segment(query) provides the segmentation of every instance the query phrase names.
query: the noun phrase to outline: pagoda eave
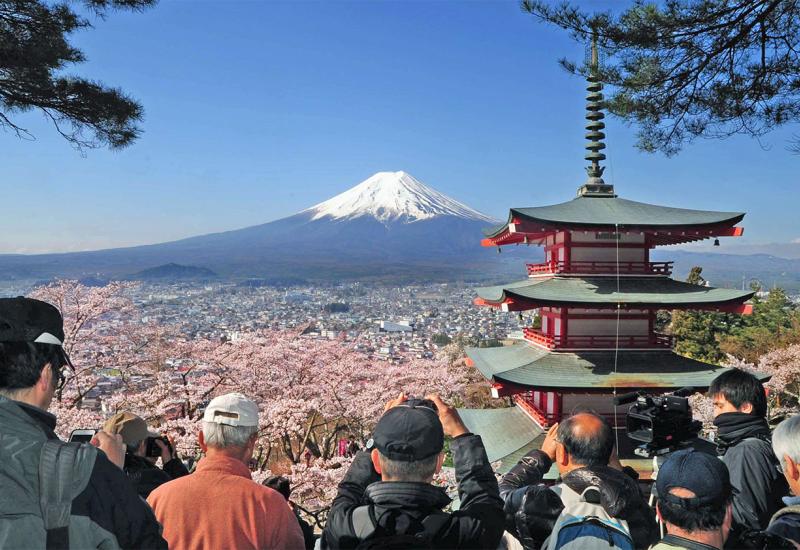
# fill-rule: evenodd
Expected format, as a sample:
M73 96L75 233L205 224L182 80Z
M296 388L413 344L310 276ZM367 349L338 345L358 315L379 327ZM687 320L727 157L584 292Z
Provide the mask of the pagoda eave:
M753 297L754 292L707 287L673 280L665 277L586 277L574 276L564 277L556 276L548 278L531 278L507 284L477 289L478 298L475 304L499 307L506 311L521 311L542 307L565 307L671 309L709 309L742 312L746 301Z
M709 304L667 304L661 303L655 304L641 303L609 302L605 303L597 302L575 302L536 300L530 300L516 297L506 299L500 302L492 302L479 298L473 300L474 305L499 308L503 311L512 312L520 312L545 307L580 307L599 308L642 309L667 310L697 310L746 315L751 315L753 311L752 304L741 303L737 302Z
M545 224L539 224L532 222L517 221L509 223L498 232L481 240L481 246L488 247L527 244L539 245L543 244L547 237L561 231L608 232L642 234L646 236L649 247L668 245L681 244L719 237L739 237L743 235L745 228L736 226L692 227L656 228L645 226L606 226L593 225L549 226ZM620 247L627 246L620 243Z
M534 390L556 390L560 392L572 392L605 394L610 389L628 391L657 389L665 391L683 387L706 389L715 377L730 369L681 356L671 351L636 351L630 350L608 351L552 352L525 343L497 348L469 348L465 350L473 366L487 379L492 381L496 394L502 396ZM769 380L769 375L758 373L758 377L763 381Z

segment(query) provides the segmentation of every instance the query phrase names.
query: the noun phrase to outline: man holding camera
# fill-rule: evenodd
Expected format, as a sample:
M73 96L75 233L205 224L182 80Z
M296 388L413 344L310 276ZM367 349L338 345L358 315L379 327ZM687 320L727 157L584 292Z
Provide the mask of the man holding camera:
M497 483L480 437L469 433L457 411L436 396L423 399L409 399L402 394L388 403L367 445L368 451L358 452L334 499L322 539L322 548L496 548L503 531L503 511ZM431 484L435 474L440 471L444 458L443 449L445 436L449 436L460 500L460 509L450 514L442 510L451 502L444 490Z
M21 297L0 299L0 488L0 548L168 548L160 533L160 527L149 507L141 500L121 469L124 457L124 446L119 436L100 432L94 435L92 445L61 442L54 432L57 418L46 411L66 377L61 370L71 365L63 348L64 334L62 317L55 307L45 302Z
M121 435L126 448L124 470L142 498L146 499L153 490L162 484L188 474L188 470L176 456L172 447L168 440L156 433L149 432L146 422L140 417L130 412L124 411L116 414L107 420L103 427L103 431ZM162 470L154 464L159 456L162 460Z
M502 479L499 487L505 503L506 526L525 549L540 549L547 540L548 548L554 548L561 544L571 547L586 548L598 543L605 547L624 547L631 543L635 548L645 548L658 539L658 531L652 511L641 495L637 481L638 476L632 469L623 467L614 453L614 436L611 426L601 417L588 411L574 415L550 427L540 449L529 451ZM555 463L562 481L551 487L542 482L545 475ZM591 518L603 530L581 528Z
M712 381L708 393L713 402L715 425L718 429L717 439L719 452L730 474L730 482L734 489L733 508L733 527L726 547L737 548L759 547L762 541L757 534L766 528L772 515L782 507L782 497L789 494L788 486L782 474L779 462L772 449L770 431L766 418L767 411L766 392L761 382L751 374L739 369L732 369L723 373Z

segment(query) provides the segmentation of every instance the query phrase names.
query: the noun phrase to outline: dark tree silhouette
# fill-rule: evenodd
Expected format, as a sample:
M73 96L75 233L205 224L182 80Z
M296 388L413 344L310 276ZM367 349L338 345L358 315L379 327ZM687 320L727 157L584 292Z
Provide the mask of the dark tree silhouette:
M796 0L673 0L646 3L640 0L620 12L587 13L567 2L557 5L545 0L522 0L523 10L545 21L566 29L577 39L585 43L594 32L606 56L598 77L613 88L606 105L611 113L638 127L638 148L649 152L660 151L668 155L675 154L686 143L698 137L719 138L737 134L759 137L779 126L800 120L800 3ZM589 67L562 59L561 63L569 71L585 74ZM789 148L799 151L798 143Z
M33 138L30 132L12 119L13 114L34 110L40 110L60 134L78 149L99 147L122 148L132 143L141 132L137 123L141 121L143 114L142 106L119 89L107 87L99 82L64 73L66 68L85 61L84 53L70 44L69 35L79 30L91 27L90 16L101 20L111 10L141 10L154 4L156 0L84 0L76 5L44 0L0 0L0 127L10 131L21 137Z

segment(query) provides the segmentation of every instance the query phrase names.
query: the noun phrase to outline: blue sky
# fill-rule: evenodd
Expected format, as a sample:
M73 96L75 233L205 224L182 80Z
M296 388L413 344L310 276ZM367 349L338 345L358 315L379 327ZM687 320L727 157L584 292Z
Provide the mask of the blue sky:
M0 253L80 250L156 242L261 223L286 216L332 196L382 170L404 170L437 189L491 215L503 218L508 208L554 203L570 199L583 180L584 83L556 65L560 56L581 60L584 50L561 31L541 24L521 12L516 1L470 2L421 1L399 2L211 2L166 0L142 14L115 13L74 38L90 60L70 71L118 86L142 102L146 111L143 137L124 151L90 150L81 157L34 112L15 119L36 134L36 141L22 141L0 133L0 206ZM637 152L633 129L609 120L606 177L625 198L691 208L747 211L745 242L784 242L799 238L797 179L800 158L783 149L795 127L770 134L760 143L748 138L695 142L673 159Z

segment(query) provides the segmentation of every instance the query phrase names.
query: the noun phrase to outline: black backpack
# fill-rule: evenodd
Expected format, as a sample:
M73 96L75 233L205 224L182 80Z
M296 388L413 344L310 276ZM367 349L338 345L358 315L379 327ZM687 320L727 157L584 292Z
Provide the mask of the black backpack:
M399 509L389 509L381 514L381 520L388 514L387 521L379 521L375 516L375 510L373 505L366 505L357 508L353 511L352 520L354 530L360 542L356 547L357 550L371 550L375 549L398 550L412 549L417 550L436 548L434 540L444 526L450 519L450 515L444 512L438 511L420 520L404 513ZM413 525L406 533L401 534L394 532L393 526L401 515L409 519Z

